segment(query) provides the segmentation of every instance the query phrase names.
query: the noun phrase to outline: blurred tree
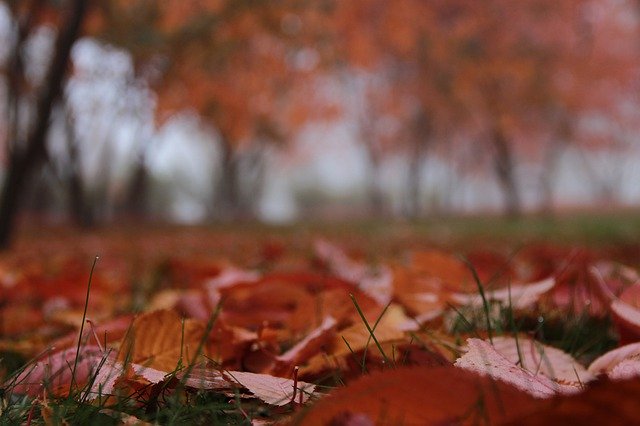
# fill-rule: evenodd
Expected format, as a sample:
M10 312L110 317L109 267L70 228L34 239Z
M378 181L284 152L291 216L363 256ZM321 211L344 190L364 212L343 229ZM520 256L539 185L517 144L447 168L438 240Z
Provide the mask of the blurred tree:
M297 3L246 0L200 1L171 0L163 2L138 0L105 2L101 5L104 21L96 24L100 38L128 49L133 54L138 72L149 77L159 99L158 119L162 121L174 113L186 108L195 109L217 132L221 159L217 182L211 189L217 193L216 213L223 217L252 216L261 178L245 179L242 170L257 170L265 147L285 143L296 114L288 115L287 96L295 82L293 76L295 46L288 44L300 30L293 6ZM245 188L252 181L252 188Z
M87 0L69 0L58 8L42 0L35 0L27 2L7 2L13 15L15 24L13 42L5 71L8 83L7 112L8 129L5 141L7 151L5 173L0 196L0 247L5 248L9 245L21 199L26 183L33 173L47 157L46 140L52 109L61 95L72 46L78 36L85 13L87 4ZM42 20L56 25L57 35L51 54L51 58L41 81L34 81L27 76L27 68L23 61L26 54L26 44L28 37ZM33 115L24 116L24 110L29 111L29 104L33 98Z
M637 31L637 24L623 14L630 9L624 2L563 0L541 0L468 2L464 0L435 1L403 0L388 2L381 0L355 0L347 2L332 1L332 18L326 31L333 33L334 64L355 74L367 73L370 84L363 95L365 100L359 112L362 143L369 153L372 170L378 170L382 155L393 150L407 152L407 212L412 215L420 214L421 174L427 152L445 155L456 134L462 134L469 144L483 147L504 198L505 214L518 217L522 209L522 197L516 171L521 156L544 158L541 182L547 207L551 206L554 172L559 154L570 140L584 141L577 131L584 116L596 114L609 120L619 121L620 108L625 102L620 92L632 87L637 71L637 55L628 46L629 35ZM374 171L371 184L372 200L381 199ZM380 124L395 121L403 124L385 132L380 133ZM605 146L617 145L610 140ZM378 200L371 205L379 208Z
M390 151L405 151L408 159L406 213L411 216L419 216L421 209L420 203L422 175L421 170L426 158L427 150L434 140L435 133L447 124L446 116L451 112L453 98L447 96L449 75L446 60L441 56L445 51L442 45L447 41L435 30L442 1L426 2L411 0L388 2L380 0L355 0L347 2L334 2L330 27L334 33L333 54L339 67L345 67L352 73L366 75L365 88L359 92L363 100L357 115L360 137L367 152L371 170L369 187L372 211L382 211L382 197L378 175L382 160Z

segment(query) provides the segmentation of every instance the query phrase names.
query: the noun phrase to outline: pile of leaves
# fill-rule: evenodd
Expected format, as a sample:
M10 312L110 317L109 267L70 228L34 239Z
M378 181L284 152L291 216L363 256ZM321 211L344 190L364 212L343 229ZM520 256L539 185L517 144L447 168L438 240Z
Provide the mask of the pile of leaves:
M5 255L0 260L2 404L0 418L4 423L101 422L114 424L175 423L277 423L346 425L452 423L538 423L542 421L640 421L633 397L640 389L640 283L636 270L608 259L605 253L585 249L532 245L515 252L469 250L460 252L415 245L375 259L344 245L318 238L295 244L280 240L221 245L221 251L184 252L168 243L127 249L131 242L114 239L103 258L91 265L86 253L92 246L54 251L46 258L39 252L24 250Z

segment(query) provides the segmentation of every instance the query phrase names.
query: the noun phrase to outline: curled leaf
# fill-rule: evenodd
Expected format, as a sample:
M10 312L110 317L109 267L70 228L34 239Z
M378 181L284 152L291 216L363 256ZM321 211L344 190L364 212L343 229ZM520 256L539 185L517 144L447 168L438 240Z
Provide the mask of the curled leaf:
M593 375L606 374L611 378L618 378L622 377L627 378L633 375L640 375L640 370L638 370L636 362L640 356L640 342L630 344L617 348L606 353L599 357L591 363L588 369ZM617 368L620 364L627 361L631 361L626 363L622 368ZM612 372L617 369L617 372L612 376ZM635 372L635 374L630 373Z

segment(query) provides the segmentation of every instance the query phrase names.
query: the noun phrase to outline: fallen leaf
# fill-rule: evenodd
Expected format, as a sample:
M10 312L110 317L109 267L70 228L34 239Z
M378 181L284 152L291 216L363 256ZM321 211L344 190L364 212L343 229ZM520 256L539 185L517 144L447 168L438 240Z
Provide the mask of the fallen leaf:
M261 374L233 371L226 371L222 374L233 382L240 384L261 400L269 404L280 406L288 404L294 396L294 381L289 379L277 377L265 374ZM309 400L315 390L315 385L306 382L298 381L296 385L295 401L302 401L303 403ZM303 394L300 399L300 392Z
M640 355L640 342L626 345L612 350L600 356L591 363L588 368L589 372L595 375L605 374L610 375L613 370L621 363L626 360L636 360ZM625 368L626 371L634 371L629 367L633 367L634 363ZM618 373L623 372L620 369Z
M129 333L123 339L117 359L124 363L129 362L142 365L163 371L172 371L180 365L187 365L194 361L197 355L196 351L204 338L205 323L192 319L181 319L176 312L169 310L161 310L140 315L134 320ZM202 348L206 350L206 344Z
M540 402L529 395L501 382L495 382L487 377L482 377L474 373L450 367L413 367L376 372L358 379L345 387L336 389L313 405L309 410L304 410L293 420L293 424L318 425L325 425L338 420L347 412L365 416L374 424L401 424L412 425L435 424L496 424L532 412L540 406Z
M468 266L454 256L443 251L431 249L412 253L409 266L411 270L424 278L430 278L437 286L443 290L454 292L473 292L477 291L477 286L474 278Z
M276 363L269 373L279 376L289 376L292 372L295 366L306 360L317 353L322 346L330 341L334 337L337 321L331 317L326 317L320 326L311 332L302 340L289 350L275 358Z
M67 396L73 381L78 390L88 383L91 378L95 378L91 390L95 395L101 387L106 394L112 390L115 379L120 375L122 368L110 355L97 346L82 346L78 355L77 348L71 348L47 354L31 365L27 365L23 371L15 377L7 381L5 385L12 393L29 395L34 397L48 393L58 396Z
M636 356L625 359L616 365L607 375L609 379L614 380L624 380L634 378L640 376L640 355L636 355Z
M582 393L576 395L560 396L548 401L538 410L523 414L517 418L511 420L506 424L519 425L562 425L566 424L585 425L589 424L598 425L623 425L640 424L640 410L638 410L638 396L640 392L640 379L613 382L609 381L596 382Z
M383 306L390 302L393 294L393 274L391 269L385 266L373 267L363 262L356 261L350 258L340 247L325 240L316 240L314 246L315 252L319 259L326 263L331 271L337 276L345 280L354 283L362 291L378 303Z
M231 267L224 269L217 275L206 282L204 287L210 290L218 290L236 285L242 283L256 283L261 277L259 273L255 271L249 271Z
M460 368L478 373L510 384L523 391L528 393L537 398L546 398L554 396L557 393L563 391L577 391L580 389L561 385L542 374L535 374L517 365L498 352L491 344L482 340L474 338L467 339L468 350L467 353L457 360L454 365Z
M440 279L427 276L420 275L401 265L393 265L393 277L394 292L395 296L400 303L407 308L408 312L415 317L418 324L423 323L418 318L429 320L433 319L440 315L444 310L445 306L445 300L442 296L443 292L443 285Z
M552 277L537 282L524 284L514 284L504 288L499 288L485 289L484 292L485 299L491 301L498 301L515 309L523 309L529 307L537 302L541 296L551 290L555 285L555 281ZM452 293L448 296L450 300L457 304L462 305L482 306L484 301L478 291L474 293Z
M570 385L580 388L584 384L595 379L595 376L570 355L557 348L546 345L524 336L520 336L517 340L513 337L505 336L499 336L492 339L492 345L496 351L513 363L518 365L533 374L541 374L561 384Z
M339 356L350 354L352 350L357 351L362 349L374 347L374 342L369 332L364 324L361 322L338 332L335 338L335 344L336 350L332 352L332 355ZM405 335L400 326L406 323L408 319L403 310L398 304L390 304L383 316L379 320L373 334L380 343L404 339ZM378 318L367 318L369 325L373 328ZM346 341L349 346L344 342Z

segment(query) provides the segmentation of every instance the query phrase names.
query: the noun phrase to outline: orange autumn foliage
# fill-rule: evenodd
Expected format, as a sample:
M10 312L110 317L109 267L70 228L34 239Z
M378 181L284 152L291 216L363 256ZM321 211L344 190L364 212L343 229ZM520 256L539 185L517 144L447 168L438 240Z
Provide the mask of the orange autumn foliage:
M535 399L508 386L452 367L422 368L417 367L384 371L365 376L345 387L334 391L328 396L320 401L310 410L302 412L293 422L307 425L342 424L350 424L348 420L356 416L362 416L370 424L475 424L485 422L492 424L504 422L534 411L539 408L539 404Z

